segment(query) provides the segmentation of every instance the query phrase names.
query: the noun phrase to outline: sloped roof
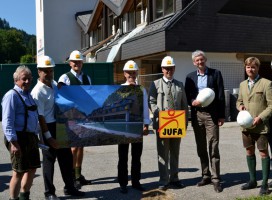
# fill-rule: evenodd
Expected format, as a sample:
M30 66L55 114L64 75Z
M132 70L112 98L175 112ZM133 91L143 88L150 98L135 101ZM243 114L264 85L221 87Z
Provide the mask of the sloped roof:
M270 38L272 34L272 14L265 12L272 9L272 1L262 0L222 0L218 1L210 0L191 0L187 6L178 11L174 14L163 19L152 22L146 26L143 30L124 42L121 48L121 52L133 52L133 56L137 57L145 52L142 47L144 45L151 47L156 46L156 42L163 43L162 48L149 48L146 50L147 54L165 51L192 51L196 49L203 49L204 51L223 52L245 52L272 53L272 40ZM123 35L117 40L104 49L105 52L119 41L127 35ZM109 4L114 7L116 4L109 0L100 0ZM126 0L119 1L120 5L124 5L129 2ZM239 6L245 6L242 10ZM159 40L155 39L160 36ZM259 4L261 2L265 4Z
M120 7L121 3L122 5L123 0L108 0L110 1L116 5L118 7Z
M87 26L92 14L93 10L87 10L89 11L77 12L75 16L76 16L76 19L78 23L83 30L85 30L86 25Z
M92 24L96 22L97 18L96 14L97 15L99 15L102 10L104 4L114 13L118 16L122 14L126 8L130 8L128 7L134 2L130 0L98 0L95 7L93 11L93 14L90 18L88 22L86 27L82 30L84 30L86 34L90 28L92 25Z

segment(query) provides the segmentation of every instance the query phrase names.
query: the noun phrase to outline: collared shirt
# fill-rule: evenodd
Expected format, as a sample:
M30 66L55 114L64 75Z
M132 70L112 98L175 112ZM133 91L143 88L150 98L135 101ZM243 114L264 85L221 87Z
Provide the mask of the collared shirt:
M251 90L255 83L259 80L260 76L258 74L257 76L253 81L248 78L247 81L248 79L248 84L249 92Z
M17 141L17 138L16 131L21 131L24 129L25 117L25 107L22 101L16 92L12 90L9 90L4 96L2 100L2 125L3 131L8 141ZM37 111L32 111L28 110L28 114L26 131L29 132L33 132L37 134L38 122L38 115ZM25 92L20 88L16 85L15 84L14 89L19 92L19 93L27 106L35 105L35 103L31 96L29 92Z
M207 77L208 69L206 66L205 72L204 74L200 74L199 71L200 70L197 70L198 84L198 90L200 91L205 88L207 88Z
M61 82L67 85L70 85L70 81L69 77L65 74L64 74L59 78L58 82ZM82 74L78 75L72 68L70 71L82 84L83 80L83 72L80 73ZM91 80L89 76L87 76L88 79L90 84L91 84Z
M38 114L44 116L46 123L51 123L56 121L55 116L55 94L54 94L57 89L57 83L54 81L53 80L51 84L53 88L49 87L40 81L38 79L37 83L33 89L31 93L32 96L38 107Z
M171 82L174 80L172 79L170 80L163 76L163 80L167 83L170 81Z
M149 110L148 105L148 98L147 93L145 89L146 88L141 89L143 90L143 114L144 122L145 126L147 123L149 126L150 122ZM127 81L126 83L120 85L129 85L129 84Z

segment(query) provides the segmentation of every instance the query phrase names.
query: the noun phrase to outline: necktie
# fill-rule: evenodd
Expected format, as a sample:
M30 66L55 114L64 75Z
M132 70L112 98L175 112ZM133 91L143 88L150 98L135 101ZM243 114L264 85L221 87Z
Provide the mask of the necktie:
M253 87L254 85L254 82L249 82L249 90L250 92Z
M171 110L169 109L174 110L175 108L174 100L171 90L172 84L173 83L169 81L168 84L169 89L168 96L168 109Z

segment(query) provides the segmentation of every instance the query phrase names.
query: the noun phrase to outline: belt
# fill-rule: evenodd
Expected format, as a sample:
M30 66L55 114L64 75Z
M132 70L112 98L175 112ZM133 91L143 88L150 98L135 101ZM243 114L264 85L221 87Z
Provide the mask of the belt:
M209 112L209 109L206 107L196 107L196 110L200 112Z

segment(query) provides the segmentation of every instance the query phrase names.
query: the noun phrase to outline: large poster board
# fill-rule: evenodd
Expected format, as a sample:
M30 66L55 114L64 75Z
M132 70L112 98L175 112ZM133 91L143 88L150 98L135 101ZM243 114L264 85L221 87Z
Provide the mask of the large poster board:
M143 123L143 93L140 86L103 85L83 86L74 85L72 86L64 86L59 89L56 94L56 108L57 130L57 140L61 147L77 147L88 146L107 145L138 142L142 141Z

